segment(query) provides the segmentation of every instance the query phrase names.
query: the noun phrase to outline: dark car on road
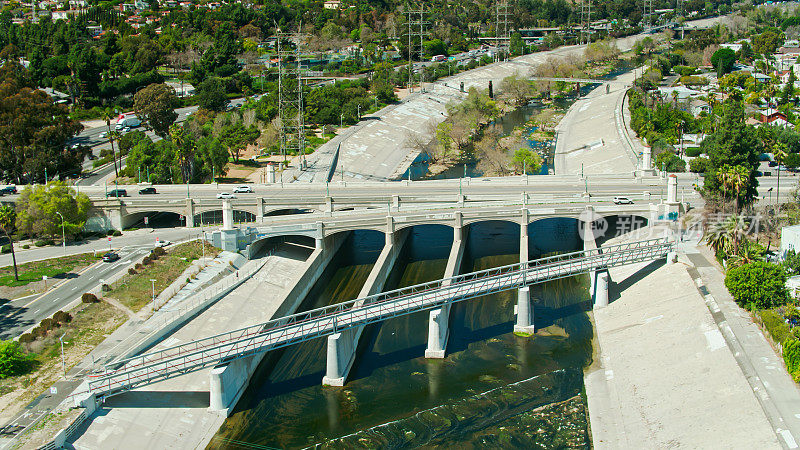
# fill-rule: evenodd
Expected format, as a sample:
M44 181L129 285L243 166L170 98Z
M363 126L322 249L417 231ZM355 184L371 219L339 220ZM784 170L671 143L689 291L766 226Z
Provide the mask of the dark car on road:
M17 190L15 186L7 186L0 189L0 195L4 195L15 194L17 193Z
M104 254L102 258L103 262L112 262L116 261L120 259L119 255L113 252L109 252L105 254Z
M127 197L128 195L126 190L124 189L115 189L108 192L106 196L109 197L117 197L115 198L123 197Z
M157 192L155 188L153 187L146 187L139 190L139 194L142 195L153 194L157 194Z

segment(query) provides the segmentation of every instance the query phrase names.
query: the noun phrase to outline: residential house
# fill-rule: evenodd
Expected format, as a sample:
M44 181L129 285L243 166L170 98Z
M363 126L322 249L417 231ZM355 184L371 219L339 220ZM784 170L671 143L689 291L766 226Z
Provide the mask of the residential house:
M326 0L323 5L325 10L326 9L336 10L340 9L341 5L341 1L339 0Z
M779 258L784 259L789 251L800 252L800 225L792 225L794 226L783 227L781 231L781 240L780 251Z
M699 99L693 99L689 105L689 111L692 115L696 117L703 113L710 113L711 107L706 101Z
M727 48L732 50L736 52L740 51L742 47L742 43L724 43L719 45L722 48Z
M787 120L787 117L781 112L773 108L768 108L759 112L760 118L761 123L771 123L776 120L779 119Z

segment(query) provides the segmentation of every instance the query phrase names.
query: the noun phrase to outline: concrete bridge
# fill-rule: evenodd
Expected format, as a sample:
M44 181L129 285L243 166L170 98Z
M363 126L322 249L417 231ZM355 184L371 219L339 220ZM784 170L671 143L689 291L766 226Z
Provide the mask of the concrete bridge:
M377 183L338 183L303 185L251 185L256 192L249 194L238 194L238 198L230 200L237 222L261 224L270 221L276 215L303 212L331 213L351 210L388 209L395 210L432 209L446 207L477 207L531 204L538 204L547 207L578 203L610 203L614 195L625 195L637 201L649 201L651 195L661 195L666 183L657 177L634 178L629 174L621 176L600 176L589 179L572 176L560 176L510 177L502 180L489 178L456 180ZM161 213L169 213L188 218L185 226L199 226L202 214L204 223L218 223L222 220L210 219L206 216L212 214L221 219L223 201L215 197L220 192L230 191L234 186L195 185L190 188L182 186L158 186L159 195L146 195L118 198L106 198L101 188L81 190L89 195L94 204L86 227L95 230L124 229L140 222L146 217ZM127 191L134 193L138 186L130 186Z
M280 318L264 323L130 358L121 362L121 368L90 376L87 390L84 394L94 401L99 397L104 397L218 364L211 374L211 408L226 409L238 396L230 394L243 390L241 385L250 375L242 374L236 362L244 359L261 358L267 351L326 336L328 340L326 384L343 385L353 361L361 330L368 324L424 310L432 310L429 332L429 347L425 357L443 357L447 334L440 331L447 328L447 317L441 313L455 303L493 293L515 289L519 290L515 331L529 334L533 332L533 306L528 286L582 273L603 271L611 267L664 258L673 259L674 243L666 239L653 239L599 249L595 248L446 278L441 280L368 296L350 301ZM607 274L592 276L596 280L592 290L595 307L604 307L608 302ZM463 239L456 239L450 256L463 254ZM395 258L397 254L381 262L381 257L372 272L385 272L386 262ZM587 240L594 241L593 233L589 232ZM248 360L246 367L257 366ZM367 283L377 281L371 276Z

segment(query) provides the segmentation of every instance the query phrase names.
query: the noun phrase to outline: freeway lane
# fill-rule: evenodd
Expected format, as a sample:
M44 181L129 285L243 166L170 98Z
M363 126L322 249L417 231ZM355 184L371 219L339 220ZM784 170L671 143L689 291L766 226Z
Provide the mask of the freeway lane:
M52 316L55 312L65 309L67 305L79 298L85 292L98 286L101 281L127 268L131 261L143 256L148 252L150 248L131 247L120 250L120 260L112 263L99 262L79 274L66 274L67 281L45 293L34 297L30 296L8 302L0 307L0 339L10 339L18 336L44 319Z

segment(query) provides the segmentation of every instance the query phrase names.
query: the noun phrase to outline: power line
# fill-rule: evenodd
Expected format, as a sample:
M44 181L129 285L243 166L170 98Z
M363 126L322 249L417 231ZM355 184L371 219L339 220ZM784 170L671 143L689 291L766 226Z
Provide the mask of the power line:
M287 154L294 149L301 157L301 170L306 169L305 144L305 135L303 101L302 76L303 69L300 54L300 38L298 34L283 33L279 30L276 36L276 48L278 60L278 102L280 129L280 150L285 164ZM293 37L295 41L294 49L289 48L285 45L291 42Z
M418 50L420 61L423 61L424 49L424 39L427 34L426 28L431 24L425 21L425 9L424 3L419 5L418 9L412 9L410 6L407 11L408 15L408 40L409 62L409 91L413 91L414 47L414 41L415 36L419 41L419 50ZM420 91L424 92L424 66L420 71Z
M643 0L643 11L642 18L646 25L645 32L650 33L652 28L653 5L652 0Z
M497 56L499 59L499 49L502 47L509 48L509 34L508 17L510 17L508 0L499 0L496 4L496 13L495 42L498 48Z
M590 35L591 13L591 0L581 0L580 8L581 26L580 31L579 44L586 44L590 43L591 39Z

